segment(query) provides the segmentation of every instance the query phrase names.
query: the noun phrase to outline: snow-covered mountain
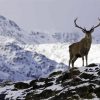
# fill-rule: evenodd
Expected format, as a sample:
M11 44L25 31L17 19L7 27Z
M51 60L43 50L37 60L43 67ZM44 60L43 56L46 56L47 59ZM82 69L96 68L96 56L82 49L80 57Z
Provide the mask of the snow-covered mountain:
M66 67L64 64L60 63L60 64L54 61L49 59L45 56L41 54L35 53L37 52L25 50L22 44L16 43L14 39L8 37L0 36L0 41L1 39L0 44L0 77L1 81L4 80L16 81L27 80L40 77L41 75L41 77L45 75L47 75L55 69L58 68L62 68L62 69Z
M6 38L6 36L14 39L18 42L23 44L30 43L35 43L33 38L31 41L30 38L30 37L28 33L22 29L13 21L8 19L3 16L0 16L0 36L5 36Z
M29 46L31 43L33 48L35 43L35 38L31 38L31 35L30 35L19 27L16 23L10 20L9 20L2 16L0 16L0 81L17 81L28 80L40 77L47 75L56 69L56 68L64 70L67 66L62 63L58 63L53 60L52 60L41 54L37 53L37 52L32 50L28 50L28 48L26 48L26 44L27 45Z
M13 21L8 19L3 16L0 16L0 52L0 80L2 81L6 80L5 81L9 80L12 81L17 81L28 80L33 78L37 78L41 76L41 77L48 74L56 69L60 69L64 70L66 68L67 71L67 66L62 63L55 62L55 61L48 58L42 54L38 53L36 53L36 51L32 49L33 50L30 50L30 46L31 44L32 48L38 48L39 45L38 44L53 43L59 42L63 42L63 37L65 37L66 36L62 36L62 37L60 40L61 34L52 34L36 32L33 32L30 34L26 32L22 29ZM34 44L36 44L38 45L34 46Z
M6 36L11 37L15 39L17 40L15 41L17 41L24 44L26 43L27 44L43 44L54 43L61 42L59 43L68 42L72 42L77 41L78 38L79 40L80 34L74 33L75 34L71 33L48 33L36 32L32 32L30 33L26 32L22 29L13 21L8 19L3 16L0 16L0 36Z
M78 32L66 33L58 32L60 33L50 33L36 32L32 32L29 34L30 36L31 41L33 39L36 45L37 44L49 44L64 43L71 43L79 41L80 39L84 37L85 34L83 32L79 33ZM98 34L94 32L92 35L93 37L92 36L93 40L92 43L95 44L100 44L100 34Z
M81 37L83 34L75 33L48 33L36 32L32 32L29 34L30 36L31 41L33 38L36 44L50 44L54 43L52 44L57 43L68 43L72 42L70 43L78 41Z
M84 37L84 33L80 32L82 33L75 32L71 33L60 33L62 32L56 33L52 33L38 32L34 32L34 31L29 33L20 28L14 21L8 19L3 16L0 16L0 36L8 36L16 39L16 41L18 41L22 43L31 44L44 44L59 43L70 43L78 41L83 37ZM100 43L100 34L98 34L94 32L93 35L93 43Z
M55 34L49 33L33 32L30 33L26 32L22 29L13 21L8 19L3 16L0 16L0 36L8 36L13 38L17 40L15 41L18 41L25 44L25 43L27 44L31 44L29 43L34 44L42 44L49 43L64 42L68 42L75 41L78 39L76 38L80 36L80 35L76 33L75 34L69 33L65 34L67 33L53 33Z
M35 78L46 75L50 73L56 69L64 70L68 68L67 66L62 63L64 63L68 65L69 56L68 49L69 43L75 42L79 40L84 34L74 33L50 33L32 32L30 33L26 32L22 29L14 22L2 16L0 16L0 80L9 80L13 81L28 80L34 78ZM100 57L99 57L98 53L100 49L100 46L95 46L97 45L93 46L90 55L91 53L90 57L89 62L93 63L93 60L94 62L96 57L96 61L99 61ZM93 38L94 43L99 43L98 35L97 37ZM97 56L92 56L93 52ZM94 52L94 48L98 51L96 52ZM80 66L78 62L75 63L77 63L76 65Z

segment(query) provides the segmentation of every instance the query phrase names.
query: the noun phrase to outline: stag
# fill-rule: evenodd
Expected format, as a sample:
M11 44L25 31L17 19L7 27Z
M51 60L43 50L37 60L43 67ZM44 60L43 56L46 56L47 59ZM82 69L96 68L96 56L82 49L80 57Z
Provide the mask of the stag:
M84 67L84 56L86 60L86 67L88 64L88 55L91 45L92 41L92 37L91 33L94 32L94 29L100 26L100 20L98 17L99 21L99 24L95 26L94 26L89 30L88 30L85 28L83 28L78 25L77 24L76 22L78 18L77 17L74 21L75 27L76 27L82 30L83 33L85 33L85 37L83 38L78 42L74 43L69 46L69 53L70 57L69 62L69 68L71 63L73 68L74 67L74 63L77 59L77 58L81 57L82 59L83 65Z

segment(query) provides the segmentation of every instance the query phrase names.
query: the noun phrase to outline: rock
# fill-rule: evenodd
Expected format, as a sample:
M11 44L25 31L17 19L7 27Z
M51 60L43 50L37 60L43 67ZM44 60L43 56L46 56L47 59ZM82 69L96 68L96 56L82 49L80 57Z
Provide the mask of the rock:
M5 98L6 94L0 94L0 100L5 100Z
M26 99L25 100L42 100L48 98L52 96L55 96L57 93L57 91L53 91L50 89L46 90L45 90L39 94L34 94L34 92L32 93L27 94ZM33 98L34 98L35 99L33 99Z
M94 92L97 96L99 99L100 97L100 87L99 87L95 89Z
M83 86L76 89L76 93L82 98L87 99L93 99L95 97L92 95L93 91L93 87L90 85L86 86Z
M80 78L88 79L92 79L91 80L95 78L97 77L92 74L84 73L83 72L80 76Z
M19 83L15 83L14 87L18 89L26 89L30 87L29 84L21 82L17 82Z
M46 87L52 86L53 84L53 82L48 82L50 83L46 83L45 86Z
M39 82L43 82L47 79L45 78L39 78L38 82L39 80Z
M94 63L93 63L91 64L90 64L87 66L85 67L94 67L98 65Z
M52 91L50 88L49 90L45 90L41 93L40 94L41 98L44 99L42 98L47 98L53 96L55 96L57 92L56 91Z
M100 76L100 69L97 74Z
M78 85L82 82L81 78L77 77L73 79L70 83L70 85L74 86Z
M39 80L33 80L30 82L30 86L33 86L37 84L35 83Z
M62 74L62 71L57 71L59 72L54 72L49 75L49 77L52 77Z
M71 78L73 78L75 76L79 75L81 73L76 67L71 69L70 68Z
M55 80L54 78L46 78L45 81L45 83L51 82Z
M61 83L69 79L71 79L71 73L67 72L64 73L60 76L59 76L56 81L57 85L59 83Z

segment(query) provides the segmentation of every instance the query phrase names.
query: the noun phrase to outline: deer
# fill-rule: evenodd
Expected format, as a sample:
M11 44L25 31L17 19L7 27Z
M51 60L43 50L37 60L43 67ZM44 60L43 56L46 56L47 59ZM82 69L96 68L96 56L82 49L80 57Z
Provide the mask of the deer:
M82 28L81 26L77 25L76 21L77 21L78 18L77 17L74 21L75 27L76 27L82 30L83 33L85 33L85 37L83 38L78 42L74 43L69 46L69 58L70 56L69 63L69 67L70 69L70 64L72 64L72 68L74 68L74 64L77 59L78 58L82 58L83 65L84 67L84 56L86 61L86 66L88 66L88 54L90 50L92 41L92 35L91 35L94 31L94 29L100 26L100 19L98 18L99 22L96 26L90 27L92 28L90 30L85 29L87 28Z

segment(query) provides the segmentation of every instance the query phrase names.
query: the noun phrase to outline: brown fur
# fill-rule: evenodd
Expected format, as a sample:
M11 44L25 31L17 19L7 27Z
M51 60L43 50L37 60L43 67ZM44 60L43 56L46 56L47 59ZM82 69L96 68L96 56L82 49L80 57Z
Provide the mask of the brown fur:
M76 27L77 27L81 29L83 29L81 30L85 33L85 37L78 42L74 43L73 44L69 46L69 51L70 57L69 64L69 68L71 63L72 63L72 67L74 67L74 63L77 59L77 58L81 57L83 62L83 67L84 65L84 55L86 59L86 67L88 64L88 54L91 46L92 40L92 38L91 33L95 30L93 29L99 26L100 26L100 22L97 26L91 28L88 32L86 29L84 29L76 24L76 20L78 19L75 19L74 22Z

